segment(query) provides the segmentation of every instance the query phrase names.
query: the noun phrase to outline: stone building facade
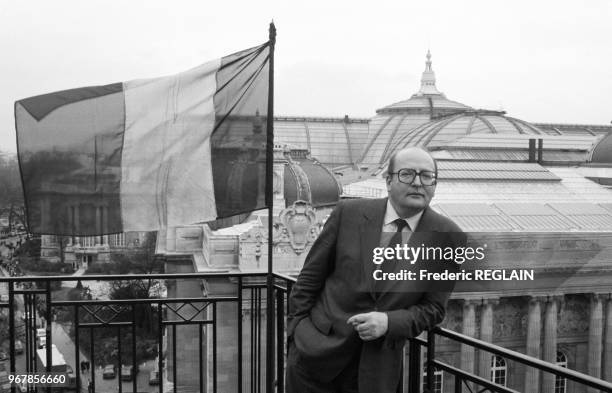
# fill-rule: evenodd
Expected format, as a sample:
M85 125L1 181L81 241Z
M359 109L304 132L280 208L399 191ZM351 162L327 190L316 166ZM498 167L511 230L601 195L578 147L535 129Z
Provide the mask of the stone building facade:
M98 236L83 236L79 237L47 235L41 235L41 260L53 262L60 262L62 251L64 255L64 262L71 265L75 270L81 268L85 269L91 264L100 262L102 263L111 261L111 253L128 253L141 250L141 247L144 243L148 232L129 232L123 233Z

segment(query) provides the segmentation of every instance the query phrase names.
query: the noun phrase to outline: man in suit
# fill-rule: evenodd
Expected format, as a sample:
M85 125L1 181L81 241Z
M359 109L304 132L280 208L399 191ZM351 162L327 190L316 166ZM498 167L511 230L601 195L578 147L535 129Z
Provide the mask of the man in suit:
M373 274L376 269L389 272L407 266L400 261L385 261L381 268L373 263L373 250L382 246L394 247L388 242L408 242L408 246L460 247L465 240L459 227L449 219L433 211L429 205L435 193L437 177L437 164L429 153L420 148L410 147L397 152L390 159L386 181L389 198L352 200L340 202L331 214L309 253L289 299L287 381L287 392L292 393L354 393L395 393L400 382L402 349L406 339L413 337L443 321L447 301L454 283L442 283L433 288L430 283L410 281L376 281ZM419 266L430 270L449 267L435 261L427 261L427 265Z

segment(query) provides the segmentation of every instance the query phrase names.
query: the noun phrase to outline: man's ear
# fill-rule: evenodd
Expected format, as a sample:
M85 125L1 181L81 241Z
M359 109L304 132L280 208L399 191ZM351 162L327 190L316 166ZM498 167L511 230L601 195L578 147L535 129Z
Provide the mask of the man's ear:
M432 199L435 195L436 190L437 186L437 182L433 185L428 187L431 187L432 197Z

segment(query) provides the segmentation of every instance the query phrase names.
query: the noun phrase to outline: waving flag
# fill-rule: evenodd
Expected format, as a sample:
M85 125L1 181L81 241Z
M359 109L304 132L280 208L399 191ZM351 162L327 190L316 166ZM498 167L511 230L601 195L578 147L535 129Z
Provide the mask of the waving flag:
M167 227L214 220L265 207L266 143L271 136L266 133L268 101L270 44L266 43L202 65L176 75L61 91L20 100L14 103L19 157L30 233L72 235L96 235L129 231L148 231Z

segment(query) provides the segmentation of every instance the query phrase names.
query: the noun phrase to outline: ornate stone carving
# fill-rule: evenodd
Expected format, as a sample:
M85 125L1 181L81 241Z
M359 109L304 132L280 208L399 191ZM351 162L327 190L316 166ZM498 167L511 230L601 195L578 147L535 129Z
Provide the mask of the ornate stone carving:
M273 223L273 244L288 242L290 241L289 233L287 229L282 223L277 221Z
M589 329L589 300L585 296L577 295L567 295L564 302L564 306L560 311L559 316L558 333L562 335L578 335L587 334Z
M303 201L296 201L293 205L283 210L272 226L272 238L275 269L279 271L299 271L303 263L303 256L308 250L319 234L323 224L317 221L314 209L308 204ZM267 227L257 225L252 227L245 232L240 234L238 241L239 247L239 264L241 269L245 271L265 268L265 263L268 253L267 249L268 235Z
M499 339L524 337L526 334L528 308L527 303L521 298L507 298L501 300L498 307L496 307L494 314L493 334L494 338Z
M559 241L559 249L564 250L580 250L597 251L601 251L601 247L597 242L590 239L563 239Z
M532 240L520 239L518 240L500 240L494 243L495 249L512 250L536 250L538 247L538 240Z
M279 234L281 238L287 236L292 247L296 254L301 254L305 249L307 244L314 242L320 232L320 228L316 223L316 218L314 210L307 202L299 200L293 203L293 205L283 210L280 215L280 220L283 228L278 228L279 233L275 233L275 235Z
M239 235L239 263L241 269L245 269L262 268L262 256L267 255L266 249L267 245L267 228L260 226L256 226Z

